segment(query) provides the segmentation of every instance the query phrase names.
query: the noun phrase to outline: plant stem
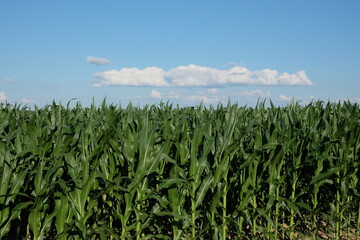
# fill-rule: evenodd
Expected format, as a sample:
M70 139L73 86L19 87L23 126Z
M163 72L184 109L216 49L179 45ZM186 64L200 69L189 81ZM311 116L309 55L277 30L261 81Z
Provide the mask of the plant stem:
M223 211L222 222L223 224L222 229L223 227L222 235L222 239L226 239L226 227L227 229L226 222L226 203L227 199L226 195L227 191L227 185L225 185L223 192L224 196L223 194Z

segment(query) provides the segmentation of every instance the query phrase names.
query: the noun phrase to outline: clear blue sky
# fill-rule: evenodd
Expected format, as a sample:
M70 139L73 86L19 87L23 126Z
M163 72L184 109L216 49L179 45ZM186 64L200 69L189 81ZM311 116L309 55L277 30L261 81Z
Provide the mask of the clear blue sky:
M74 97L85 106L94 100L99 103L106 97L108 103L127 105L130 100L136 105L151 104L166 100L183 105L195 105L202 101L208 103L226 102L229 98L234 102L251 105L259 98L271 98L276 104L286 104L292 97L305 103L315 99L337 101L345 98L360 104L360 0L315 0L291 1L287 0L219 1L194 1L145 0L124 1L114 0L98 1L82 0L38 1L0 0L0 102L36 104L40 107L55 101L65 104Z

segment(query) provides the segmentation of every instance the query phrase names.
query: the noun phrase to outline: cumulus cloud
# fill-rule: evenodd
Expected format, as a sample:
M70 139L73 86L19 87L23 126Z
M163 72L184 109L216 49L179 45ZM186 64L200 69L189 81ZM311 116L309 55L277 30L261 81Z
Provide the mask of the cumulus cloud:
M179 66L168 71L162 69L157 67L150 67L142 69L134 68L123 68L119 70L110 70L108 71L95 73L94 76L100 80L92 86L97 87L108 85L146 86L160 86L164 87L168 86L177 87L200 87L224 85L275 85L310 86L315 84L307 77L305 71L299 71L292 74L286 73L280 73L275 70L268 69L251 71L245 67L237 66L231 68L227 70L223 70L207 67L195 65L190 65L186 66Z
M286 96L282 94L282 95L279 96L279 100L284 101L290 101L293 99L290 97Z
M10 78L6 78L4 79L0 82L7 83L12 83L13 81L14 80Z
M168 86L168 82L167 84L164 77L165 76L165 72L163 69L155 67L149 67L144 69L132 68L125 68L118 70L113 70L102 72L95 73L94 76L102 80L101 81L92 85L95 87L106 85L114 85L137 86L158 86L156 87L164 86Z
M87 57L87 62L92 64L99 65L106 65L110 63L110 61L108 60L109 59L96 57L90 56Z
M151 98L156 99L161 99L162 98L161 93L155 90L152 90L150 96Z
M6 101L7 99L6 94L4 92L0 92L0 101Z

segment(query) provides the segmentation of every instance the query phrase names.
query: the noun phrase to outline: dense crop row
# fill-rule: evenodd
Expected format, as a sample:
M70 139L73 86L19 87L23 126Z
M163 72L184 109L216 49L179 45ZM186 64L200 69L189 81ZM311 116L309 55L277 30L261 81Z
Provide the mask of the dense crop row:
M28 237L32 239L182 239L294 239L308 236L313 238L330 237L336 239L360 236L360 196L359 173L360 153L360 109L358 105L347 102L340 104L316 102L304 106L294 103L286 107L265 106L260 102L255 108L232 105L206 108L202 106L181 108L166 104L136 108L130 105L125 109L107 104L97 107L84 108L79 103L73 108L53 104L40 109L28 109L24 107L0 103L0 239L22 239Z

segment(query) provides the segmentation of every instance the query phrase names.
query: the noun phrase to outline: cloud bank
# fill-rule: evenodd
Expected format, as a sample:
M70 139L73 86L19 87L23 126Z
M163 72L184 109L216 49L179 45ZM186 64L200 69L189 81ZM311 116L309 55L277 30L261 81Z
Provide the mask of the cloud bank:
M225 85L269 85L304 86L310 86L315 84L307 77L305 71L301 71L291 74L286 72L280 73L276 70L267 69L251 71L247 68L238 66L225 70L195 65L190 65L186 66L179 66L168 71L163 70L162 68L154 67L150 67L142 69L136 68L123 68L119 70L111 70L102 72L98 72L92 75L100 80L92 86L99 87L109 85L136 86L169 87L201 87Z
M87 57L87 62L92 64L99 65L106 65L110 63L110 61L109 60L105 58L101 58L90 56Z

